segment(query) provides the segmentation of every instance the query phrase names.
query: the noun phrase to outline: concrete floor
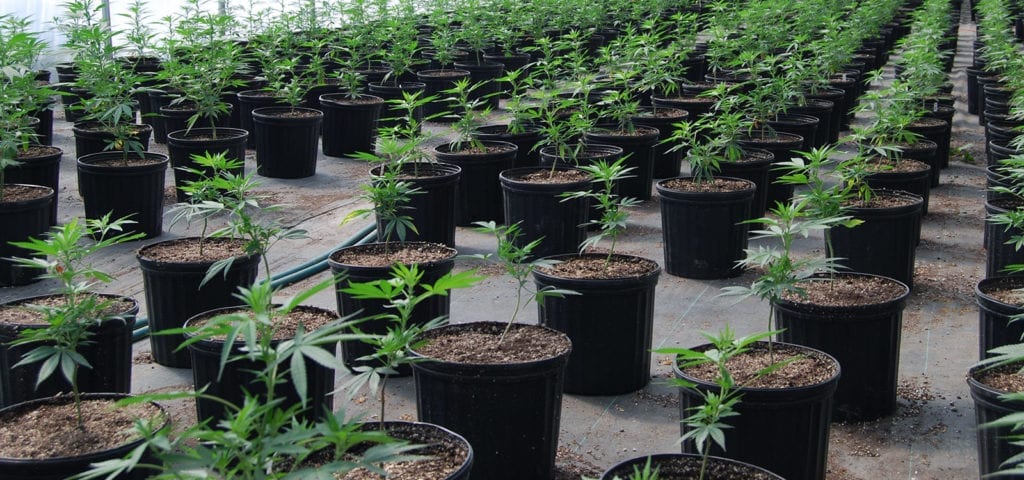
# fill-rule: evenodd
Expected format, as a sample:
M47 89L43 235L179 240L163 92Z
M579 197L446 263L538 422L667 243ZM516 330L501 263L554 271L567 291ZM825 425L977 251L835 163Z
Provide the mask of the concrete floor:
M964 80L974 24L962 24L960 50L952 76L957 97L953 144L973 156L974 162L959 154L942 174L941 185L933 190L929 215L925 219L917 255L916 287L905 309L900 370L899 408L892 417L861 424L834 424L831 435L829 479L964 479L977 477L973 408L963 376L976 357L977 333L973 287L984 271L982 240L984 192L983 136L974 116L966 115ZM671 373L669 356L654 355L651 385L638 392L614 397L564 396L559 458L565 478L577 478L580 472L596 473L621 460L650 453L679 451L676 442L679 434L676 392L664 383ZM321 156L316 177L298 180L259 179L274 202L291 205L284 212L284 223L307 229L311 238L281 244L270 256L275 271L282 271L327 251L366 224L339 225L346 213L362 205L356 186L367 179L365 163ZM765 329L768 305L753 298L741 301L717 296L723 286L751 283L753 274L726 281L697 281L662 275L657 288L653 347L696 345L701 342L700 331L716 331L728 323L741 334ZM486 279L472 289L453 293L451 321L504 320L514 303L511 281L494 268L483 268ZM621 251L663 261L658 196L633 211L628 232L621 244ZM191 371L165 368L150 362L148 341L136 343L133 392L191 388ZM76 190L73 140L69 126L57 112L55 144L65 150L59 196L61 221L83 214ZM133 252L145 242L115 247L98 260L118 279L103 290L145 299ZM389 418L415 419L415 401L411 377L389 382ZM462 255L493 251L492 238L460 228L455 242ZM51 286L43 282L24 287L0 289L0 301L46 292ZM335 407L370 415L375 401L362 396L348 402L337 398ZM821 255L821 237L801 240L797 248L806 254ZM316 295L310 304L335 309L333 292ZM190 405L172 405L172 412L184 422L194 416ZM322 279L322 274L281 291L282 297ZM164 240L189 233L177 225L158 240ZM456 268L474 268L480 261L459 258ZM520 320L530 323L537 321L532 306ZM250 150L246 168L255 170L253 154ZM445 135L444 126L432 125L430 131ZM341 371L336 382L343 384L349 375Z

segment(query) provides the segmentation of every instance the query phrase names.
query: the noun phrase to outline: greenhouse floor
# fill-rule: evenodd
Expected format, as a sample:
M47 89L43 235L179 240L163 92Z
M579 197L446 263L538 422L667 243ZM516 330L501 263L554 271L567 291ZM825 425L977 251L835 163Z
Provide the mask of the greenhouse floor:
M958 109L953 130L954 157L933 192L917 255L916 285L904 311L898 406L894 415L874 422L832 425L828 478L832 480L879 479L977 479L973 408L964 377L977 355L977 310L972 289L985 272L982 238L985 174L983 134L975 116L966 114L964 66L968 66L975 25L962 22L960 49L952 75ZM559 451L560 478L579 478L580 474L594 475L620 460L650 453L678 451L679 415L675 390L665 384L671 373L669 356L654 354L650 385L639 392L612 397L564 396ZM282 243L269 254L274 270L281 272L327 251L365 226L359 222L339 226L346 213L363 205L357 185L367 179L367 165L357 160L320 157L317 175L304 180L261 179L260 191L288 207L282 211L284 223L309 230L309 238ZM702 342L701 331L717 331L728 323L741 334L767 329L768 304L755 300L718 297L720 287L750 283L755 275L751 273L726 281L696 281L662 274L657 288L653 347L692 346ZM507 320L514 301L512 281L497 268L485 265L479 270L486 278L472 289L453 293L451 321ZM633 210L628 232L619 249L624 252L662 261L658 196ZM136 343L132 390L138 392L191 389L191 371L161 367L150 360L148 340ZM134 253L139 243L119 246L104 253L96 263L117 276L117 280L101 290L145 299ZM83 214L76 188L74 145L69 125L57 112L55 144L65 150L59 196L61 221ZM389 418L416 419L414 389L411 377L388 382ZM461 255L493 251L493 238L460 227L456 242ZM335 407L372 417L375 400L363 394L348 402L342 394L335 401ZM41 282L25 287L0 289L0 301L47 292L52 284ZM191 404L171 404L173 415L184 423L195 419ZM801 253L822 255L821 237L799 241ZM335 309L332 291L313 296L312 305ZM323 273L282 290L283 297L325 278ZM189 234L182 224L168 229L160 240ZM457 269L480 267L480 260L458 259ZM532 305L519 321L536 322ZM246 169L255 171L254 152L250 151ZM348 373L339 371L338 386L347 381ZM430 130L445 134L445 126L431 125ZM166 204L173 202L172 189L167 188ZM164 146L154 144L153 150L163 152Z

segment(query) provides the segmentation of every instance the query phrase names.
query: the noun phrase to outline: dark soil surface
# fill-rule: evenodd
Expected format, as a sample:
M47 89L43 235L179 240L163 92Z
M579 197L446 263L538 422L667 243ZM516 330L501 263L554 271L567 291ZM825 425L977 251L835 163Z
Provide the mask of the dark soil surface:
M641 277L652 272L657 268L657 264L652 261L642 258L613 255L609 261L607 256L596 254L568 258L549 268L540 269L545 273L557 277L583 279L617 279Z
M209 262L237 256L241 256L245 254L244 246L245 242L241 240L224 238L211 238L204 241L197 238L183 238L159 243L140 250L140 255L147 259L160 262L183 263L198 263Z
M162 413L159 409L149 404L137 404L125 407L115 407L112 400L90 400L82 402L82 420L84 428L79 429L75 407L70 397L63 397L63 401L45 404L36 409L11 412L0 415L0 458L40 459L58 457L77 456L110 449L126 444L136 438L133 427L136 418L155 418Z
M844 306L876 305L897 299L906 293L906 288L900 284L883 277L837 274L834 282L824 279L804 282L799 285L803 290L802 294L794 293L784 295L783 298L787 301L800 304L837 307Z
M746 388L790 388L821 384L833 377L836 372L836 364L826 357L791 346L775 345L770 350L766 343L756 345L748 352L734 357L727 362L726 366L736 385ZM719 373L717 367L710 362L702 365L685 368L683 372L688 376L713 384ZM782 367L767 375L762 375L758 373L775 364L782 364Z
M448 332L428 334L426 344L416 350L420 355L449 362L475 364L521 363L552 358L565 353L570 347L568 339L554 331L515 324L502 339L503 324L486 324L470 328L453 329Z
M420 243L401 244L396 242L388 246L381 244L375 244L350 248L336 252L331 256L332 260L345 265L355 265L367 267L386 267L399 263L408 265L421 264L440 261L455 256L455 251L443 245Z

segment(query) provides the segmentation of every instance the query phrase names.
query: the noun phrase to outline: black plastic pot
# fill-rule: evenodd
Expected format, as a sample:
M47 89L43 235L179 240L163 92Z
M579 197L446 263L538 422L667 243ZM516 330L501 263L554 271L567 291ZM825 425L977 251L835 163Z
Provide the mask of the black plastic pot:
M741 223L749 218L756 187L752 181L725 177L716 177L723 180L744 182L746 187L736 191L695 192L670 188L668 184L675 180L691 182L693 177L677 177L656 183L656 190L660 198L665 272L671 275L697 279L718 279L739 276L743 270L736 263L744 258L748 240L749 224Z
M849 271L874 274L888 277L899 281L913 288L916 247L920 232L921 212L923 201L919 196L905 192L878 190L875 194L892 196L905 199L910 203L896 207L876 208L850 207L848 215L863 222L852 228L838 226L830 229L834 256L843 259L840 263Z
M908 131L920 134L925 138L932 141L938 146L932 163L931 178L931 183L932 187L938 186L940 182L940 172L943 164L948 165L951 135L951 127L949 123L942 119L931 117L923 117L906 127Z
M98 219L109 213L112 220L128 216L136 223L128 225L124 231L143 232L147 239L162 235L165 174L169 161L166 155L150 152L143 152L145 159L153 163L123 166L121 162L125 154L121 152L102 152L80 157L77 163L79 191L83 199L86 219ZM128 153L136 159L138 154Z
M809 151L814 145L820 123L817 117L796 113L781 113L776 115L774 119L769 119L766 124L777 132L790 133L802 137L803 142L799 148L803 151Z
M993 187L1001 187L1008 188L1012 187L1014 183L1013 179L1004 172L1002 165L990 165L986 167L986 202L990 203L996 200L1011 198L1013 197L1009 194L993 191Z
M830 87L820 88L812 92L805 93L806 99L816 99L825 100L833 102L833 107L830 115L828 143L836 143L839 137L839 133L844 126L849 127L843 124L844 118L849 108L849 101L845 91L841 89Z
M148 104L148 110L151 112L148 117L144 118L144 122L153 128L153 141L159 144L166 144L166 136L167 132L163 116L159 114L160 108L169 105L172 100L178 96L163 90L154 89L146 94L145 100Z
M931 177L930 170L934 167L917 159L921 168L917 171L879 171L868 175L865 180L872 189L902 190L920 196L922 200L921 212L922 216L927 214L931 187Z
M145 438L139 438L114 448L72 457L54 457L42 459L24 459L0 458L0 478L7 480L63 480L90 470L94 464L102 462L120 460L145 442ZM70 395L42 398L9 406L0 410L0 415L35 409L44 405L65 404L72 400ZM152 472L141 467L130 472L125 472L110 478L114 480L143 480L152 476ZM112 393L89 393L82 396L82 400L107 399L115 401L128 397ZM156 461L148 451L143 453L139 463L152 464ZM164 408L158 404L150 403L164 412Z
M689 112L675 108L641 108L640 115L633 118L634 124L652 127L659 130L659 139L663 140L671 136L675 124L689 118ZM681 144L681 142L671 142L667 143L660 141L656 144L653 159L652 178L672 178L680 175L681 164L685 153L684 149L668 151Z
M30 113L30 117L36 118L40 121L32 126L35 134L37 135L35 139L39 145L51 146L53 139L53 109L55 106L55 101L51 100L45 105Z
M499 178L500 172L512 167L517 154L518 146L507 142L483 141L486 151L479 152L473 151L452 151L454 144L443 144L432 149L438 161L459 166L462 170L457 190L456 221L457 225L469 225L477 221L495 221L501 224L504 217L503 194Z
M401 441L406 441L413 445L421 446L406 453L413 455L421 455L430 460L442 453L449 453L445 449L457 445L460 450L466 452L463 461L455 471L442 478L437 476L437 480L469 480L474 461L473 447L463 436L451 430L435 424L420 422L394 421L385 421L383 425L383 429L389 437ZM382 424L378 422L366 422L361 427L361 431L381 431ZM362 454L361 449L357 445L350 453Z
M174 132L188 130L188 120L198 112L192 105L185 103L183 104L160 106L159 113L163 120L164 127L167 134ZM230 128L231 111L229 111L216 118L214 123L217 128ZM210 120L210 117L202 117L194 123L192 130L200 128L212 128Z
M842 367L842 376L835 394L833 417L839 421L867 421L890 414L895 410L902 320L902 312L910 289L901 284L906 289L903 295L895 299L870 305L853 307L812 305L782 300L775 303L775 327L784 331L778 336L781 341L818 349L834 357ZM843 273L838 275L863 275ZM817 281L829 281L824 277Z
M176 350L186 338L180 334L173 335L159 334L165 330L181 328L189 318L203 312L219 308L240 305L240 300L234 296L240 287L250 287L257 277L260 256L255 254L236 258L226 272L219 273L202 285L202 281L214 261L192 262L170 262L154 260L146 256L147 249L159 245L179 243L184 239L174 239L141 248L136 255L142 275L150 333L149 337L153 359L161 365L176 368L187 368L191 365L188 350ZM232 241L224 238L212 238L205 241L212 243Z
M645 201L651 198L655 149L661 132L656 128L637 125L635 134L624 134L617 131L615 127L605 126L585 133L584 141L589 144L613 145L622 148L622 156L625 160L623 166L627 168L633 167L629 177L619 181L619 195Z
M267 177L288 179L305 178L316 174L319 133L323 117L323 111L301 107L264 107L252 110L252 116L256 141L256 152L257 174ZM302 116L292 116L292 112L302 112Z
M774 154L767 150L750 148L744 151L743 155L738 162L720 162L720 175L751 181L757 186L749 215L749 219L762 218L767 210L768 183L770 166L775 160Z
M754 132L753 136L747 136L737 141L745 149L753 148L766 150L772 153L774 162L788 162L802 146L805 139L799 135L782 132L769 133L765 132L760 133ZM769 168L766 192L766 208L772 208L778 203L787 204L793 196L794 186L775 182L783 173L778 170Z
M1024 275L1024 272L1011 274L1004 271L1007 266L1024 263L1024 249L1018 249L1012 238L1023 233L1018 229L994 223L989 219L996 215L1005 214L1009 211L1020 208L1015 198L1005 197L985 202L986 220L984 226L984 245L986 252L986 278L1007 275Z
M239 406L243 405L244 390L253 395L264 397L268 392L253 372L264 367L253 361L243 359L227 362L221 375L220 360L226 342L218 340L204 339L187 345L191 361L195 389L205 388L206 394ZM328 368L307 358L304 362L306 372L307 392L306 408L298 415L308 421L323 419L333 411L333 396L335 373L333 368ZM203 398L196 398L197 417L199 421L210 419L212 426L225 417L226 407L223 403ZM275 389L275 398L282 399L282 410L301 403L289 373L281 378L282 382ZM199 319L236 310L240 307L228 307L208 311L193 317L186 322L186 328ZM231 347L231 357L243 354L243 343L239 341ZM301 306L297 308L314 312L335 314L315 307ZM333 357L336 349L321 347Z
M925 110L924 117L940 119L946 122L946 130L942 136L951 138L953 119L956 110L951 104L947 105L940 103L943 100L929 100ZM947 168L949 164L950 148L950 143L945 142L938 144L937 157L940 168Z
M456 68L470 72L470 79L472 84L477 84L481 85L469 94L469 100L474 101L479 99L483 99L483 106L488 106L493 110L499 109L499 84L496 79L502 77L505 67L502 63L484 60L479 62L474 61L456 62L454 64Z
M1018 414L1024 410L1024 402L1018 401L1009 401L999 397L1007 392L997 390L977 380L980 368L974 367L968 371L967 381L974 404L977 433L977 453L980 478L984 478L988 475L997 472L1006 467L1003 463L1024 451L1021 446L1013 445L1008 437L1016 433L1009 427L987 428L980 428L981 425L994 421L1011 414Z
M343 291L351 283L369 282L391 278L392 266L368 266L340 263L338 255L346 251L369 251L380 250L384 244L377 243L347 247L334 251L328 256L327 263L334 275L345 275L344 280L335 285L335 295L339 315L344 317L358 313L358 318L368 318L376 315L395 312L385 307L388 302L370 299L359 299ZM409 320L409 325L423 325L436 318L449 315L451 296L446 295L429 298L417 305ZM360 359L375 353L375 348L370 344L357 340L342 340L341 345L341 357L344 364L350 371L355 372L357 367L376 366L374 362ZM446 258L431 262L416 264L422 275L420 285L432 285L453 269L457 251L449 247L450 255ZM386 334L392 323L388 320L372 318L357 324L358 331L369 334ZM397 242L390 245L393 250L426 245L422 242ZM398 370L400 375L408 375L412 371L406 366Z
M571 349L567 348L562 355L537 361L503 364L468 364L428 359L412 364L416 388L418 419L445 427L463 435L473 446L475 458L471 478L498 480L552 480L554 476L555 457L558 440L562 398L562 386L566 363ZM489 322L450 325L427 332L426 339L437 333L468 331L484 331L496 334L505 328L505 323ZM513 324L513 328L544 328L532 325Z
M520 133L509 133L507 124L495 124L478 127L473 136L478 139L489 141L501 141L515 144L518 148L516 158L513 164L513 168L538 166L540 157L538 144L541 139L542 133L539 127L532 125L523 126L524 131Z
M445 118L444 114L456 111L457 104L451 100L453 95L443 92L454 87L457 81L470 77L470 72L462 69L446 69L444 70L427 70L416 72L417 80L424 85L424 97L436 96L436 99L429 102L423 106L423 115L427 118L433 117L435 122L452 122L452 118Z
M1016 276L997 276L980 280L975 286L975 294L979 309L979 359L984 359L993 356L988 352L997 347L1014 344L1021 343L1024 338L1024 322L1013 321L1013 317L1024 313L1024 306L1008 304L988 294L998 289L1018 289L1024 287L1024 277Z
M979 74L983 74L983 70L973 67L966 67L967 104L967 110L969 114L978 114L979 109L978 104L978 78Z
M652 106L659 107L677 108L688 112L690 118L698 118L703 115L710 112L715 103L714 99L709 97L689 96L663 97L652 95Z
M790 106L787 110L788 113L806 115L814 117L819 120L815 133L810 143L812 147L823 147L829 143L832 130L832 112L835 107L835 103L830 100L808 98L803 105Z
M505 73L528 68L532 59L530 53L514 52L507 55L494 55L486 54L482 57L486 61L499 63L503 65L503 76ZM496 82L498 85L498 91L501 98L510 98L512 87L509 82Z
M27 200L14 201L6 200L0 201L0 287L25 285L36 281L41 273L41 269L26 267L16 264L12 258L17 257L31 257L31 251L10 244L9 242L23 242L33 238L40 238L50 229L52 206L56 201L55 191L49 187L8 183L3 186L7 191L16 185L38 194L39 197Z
M374 152L377 133L377 125L384 102L382 98L369 95L361 95L356 99L350 99L346 94L336 93L323 95L319 99L321 109L324 113L322 133L322 148L324 155L332 157L342 157L351 156L358 152Z
M1022 152L1014 148L996 143L995 141L990 141L988 144L988 148L987 165L998 165L1003 160L1009 159L1009 158Z
M54 147L46 147L46 153L36 157L19 156L17 160L21 164L7 167L4 172L5 181L9 184L29 184L49 187L56 192L60 191L59 185L60 173L60 164L63 153L61 149ZM58 203L56 197L51 205L50 225L57 225L57 211Z
M132 354L132 335L138 309L137 303L131 298L104 295L104 300L122 299L132 302L133 308L118 317L110 318L90 328L91 333L90 342L81 346L78 351L90 364L92 368L79 370L77 379L80 392L97 393L129 393L131 384ZM36 383L40 367L39 363L14 368L24 355L39 345L11 346L7 344L17 338L22 330L39 327L39 325L0 324L0 406L7 406L34 399L49 397L62 392L71 392L71 386L58 371L36 388ZM19 304L30 304L46 296L37 296L6 302L6 305Z
M247 144L247 148L256 149L256 132L253 120L252 112L257 108L268 107L285 107L284 103L277 97L271 93L263 90L249 90L236 93L240 111L240 128L250 133Z
M803 346L775 343L774 348L788 347L802 352L803 357L812 357L833 365L835 374L820 383L805 386L781 388L759 388L741 387L736 390L743 396L735 410L738 415L726 420L730 428L724 430L726 451L711 443L711 454L744 462L764 468L790 479L824 480L827 464L830 422L832 417L833 397L840 381L840 366L837 360L823 352ZM721 392L718 385L688 375L678 367L678 358L673 368L676 377L694 384L695 388L679 388L679 404L680 418L685 419L706 402L701 394ZM698 453L695 442L691 439L682 443L683 453ZM693 428L680 422L681 436ZM752 347L767 351L767 343L763 342ZM713 345L703 345L695 348L702 352Z
M522 234L513 240L515 244L521 247L539 239L543 239L538 246L533 249L531 256L537 258L575 252L586 238L586 230L584 225L587 221L590 205L589 198L585 197L572 199L562 198L563 193L590 189L590 178L570 183L549 183L524 181L520 178L532 173L544 173L552 169L543 167L526 167L502 171L499 175L504 199L504 217L507 224L519 224ZM569 170L565 167L557 167L558 170Z
M437 162L410 162L402 165L403 179L420 192L411 196L401 215L410 217L418 231L407 231L405 240L438 243L451 247L455 247L456 212L458 199L456 194L462 173L460 166ZM385 231L383 222L377 219L377 228L379 232ZM378 166L370 171L371 176L375 176Z
M550 146L542 147L539 152L541 166L548 167L555 165L566 167L574 167L593 164L603 160L609 165L617 161L623 153L623 148L612 145L584 144L574 158L569 158L558 154L556 147ZM601 218L602 212L596 204L591 204L587 218L588 222L597 220ZM620 191L618 182L613 187L613 192L619 195Z
M535 269L533 277L538 288L553 287L578 293L560 298L549 296L538 302L538 318L540 324L565 333L572 340L574 347L566 372L565 392L586 395L615 395L640 390L650 381L650 351L652 342L655 289L661 270L655 262L638 257L617 255L640 262L650 262L653 266L649 273L635 278L600 279L580 279L557 277ZM548 257L553 260L568 261L577 256L573 254ZM586 256L603 258L602 254L586 254Z
M658 479L671 480L686 480L698 478L703 456L691 454L677 454L662 453L642 456L621 462L611 467L602 474L601 480L612 480L630 478L635 469L643 469L649 458L653 468L657 468L659 473ZM708 474L705 480L734 480L738 478L758 478L765 475L767 479L784 480L781 476L756 466L733 460L716 457L709 457Z
M220 127L215 130L211 128L194 128L189 131L184 130L172 131L167 134L167 149L176 188L176 198L178 202L188 202L188 197L182 189L190 182L199 180L199 176L184 169L186 168L199 169L199 165L193 161L192 155L217 154L224 153L228 159L234 159L243 162L243 166L231 172L239 176L244 175L244 166L246 147L249 135L247 131L239 129Z
M76 152L76 157L80 158L86 155L107 151L107 146L114 141L114 136L110 133L103 130L99 123L91 122L81 122L73 125L72 130L75 138ZM152 127L144 124L135 125L137 133L133 138L140 142L143 150L148 150Z
M368 89L370 94L382 98L386 101L403 99L405 93L412 94L425 91L426 85L420 82L405 82L396 85L377 83L370 83ZM378 128L394 127L399 125L406 113L403 109L397 107L385 105L380 115L378 122ZM419 107L413 111L413 116L421 125L425 117L424 107Z

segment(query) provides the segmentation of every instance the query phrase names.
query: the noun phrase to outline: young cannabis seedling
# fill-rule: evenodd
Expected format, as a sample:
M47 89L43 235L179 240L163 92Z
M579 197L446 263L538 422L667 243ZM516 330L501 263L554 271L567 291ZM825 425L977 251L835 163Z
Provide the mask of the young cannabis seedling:
M83 427L80 392L77 379L80 368L91 368L89 361L79 353L79 348L88 342L92 335L91 328L103 322L117 317L117 313L110 313L113 301L102 299L90 291L95 285L112 281L111 276L88 263L91 254L111 246L143 238L143 233L120 233L124 226L134 222L125 218L111 221L109 213L99 219L88 219L83 223L76 218L48 232L43 239L32 238L23 242L11 242L16 246L31 252L38 257L14 258L15 262L22 266L44 270L42 277L59 281L60 304L53 306L32 305L33 309L42 313L44 327L23 330L12 345L40 344L27 353L14 367L23 366L41 362L36 388L59 370L72 387L79 428ZM93 237L96 241L89 241L86 237Z
M443 316L432 319L424 324L415 324L410 321L417 305L435 296L447 296L452 289L469 288L481 279L472 271L446 274L432 284L422 283L423 273L416 264L406 265L397 262L392 268L391 278L368 282L350 283L343 291L359 300L378 300L387 302L385 308L389 312L360 320L384 320L389 322L386 333L379 336L367 336L363 341L375 347L375 353L358 360L371 360L373 365L358 366L354 368L358 373L339 389L348 391L350 400L366 385L380 400L379 422L384 423L386 398L385 386L389 376L397 374L399 367L418 361L416 357L409 356L409 352L422 345L421 333L447 323L447 318ZM359 334L358 323L351 328Z
M228 159L226 151L215 154L206 152L202 155L192 154L191 159L195 166L185 166L177 168L196 176L194 180L187 181L181 188L188 198L187 202L176 203L167 212L173 216L169 225L173 226L183 220L190 226L197 221L201 221L202 225L199 238L199 249L202 256L208 238L209 220L216 215L224 213L226 208L221 199L225 191L229 190L237 175L233 172L242 170L243 162L237 159Z
M516 282L516 300L513 312L499 339L500 345L515 322L520 311L532 301L539 303L548 297L562 298L566 295L577 294L574 291L556 288L552 286L544 287L531 292L529 288L529 279L534 270L541 268L548 268L558 263L557 261L542 259L529 260L532 252L542 242L542 238L534 240L524 245L520 245L516 239L523 234L519 224L507 225L498 225L494 221L474 222L477 226L476 231L493 235L497 242L497 258L506 271ZM480 256L476 258L488 258L489 255Z
M730 286L722 289L722 295L732 295L744 297L754 296L769 301L768 325L770 326L774 316L774 305L788 294L805 295L805 291L801 284L818 273L833 272L837 269L836 259L811 257L795 258L793 254L793 242L799 237L807 238L812 232L826 230L847 219L843 217L825 218L808 218L807 210L809 203L808 199L793 200L787 206L780 203L770 211L775 215L746 221L762 225L762 229L754 230L752 239L775 239L779 246L759 246L755 249L745 249L746 257L738 263L742 268L758 268L765 272L748 287L742 286ZM771 352L772 343L769 337L769 351Z
M598 233L587 238L580 246L581 253L591 248L596 248L603 239L610 239L611 245L606 256L605 269L609 266L614 253L618 237L625 231L629 214L624 208L636 206L640 204L638 200L628 197L622 197L615 193L616 182L630 177L629 173L636 167L624 167L625 158L621 158L610 164L604 158L592 164L578 167L591 175L593 183L598 184L598 188L594 190L571 192L562 195L565 199L590 198L595 201L602 215L599 219L589 221L586 225L595 225L600 227Z
M731 359L748 352L755 343L764 339L769 339L780 331L759 332L742 338L736 338L731 328L727 326L717 334L701 333L711 342L711 348L699 351L685 348L666 348L655 350L655 353L675 355L679 368L683 369L708 364L714 365L717 373L714 383L718 387L717 391L710 389L703 391L694 383L684 379L676 378L669 381L673 385L693 391L703 399L703 404L692 408L690 416L682 420L689 429L678 441L683 442L692 439L702 459L699 479L705 478L712 442L722 449L726 449L724 430L730 427L724 420L739 415L735 408L741 401L743 385L737 385L728 368L728 364ZM789 362L775 362L756 373L748 382L754 381L779 369Z

